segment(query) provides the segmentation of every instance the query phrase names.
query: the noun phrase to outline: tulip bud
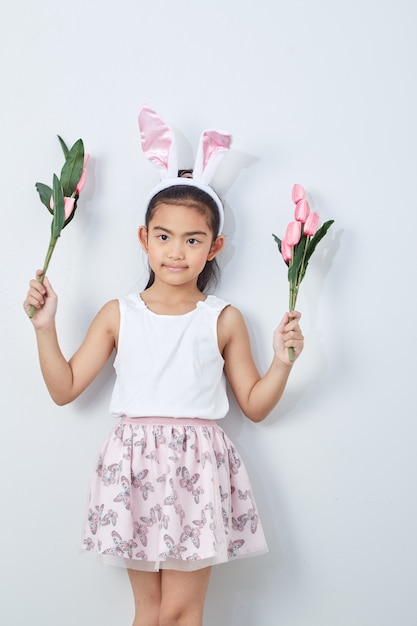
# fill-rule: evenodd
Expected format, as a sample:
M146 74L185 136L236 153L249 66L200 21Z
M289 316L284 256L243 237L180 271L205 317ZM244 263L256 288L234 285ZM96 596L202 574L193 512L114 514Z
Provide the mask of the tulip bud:
M296 205L295 210L295 219L300 222L305 223L306 220L310 212L309 202L305 199L301 199Z
M292 190L292 199L295 204L296 204L301 200L305 199L305 192L304 188L300 185L298 184L294 184Z
M281 243L281 251L283 258L286 263L290 262L292 258L292 247L288 245L284 239Z
M79 182L78 182L75 190L75 194L79 195L84 187L86 180L86 168L89 157L89 154L85 154L84 157L84 165L81 176Z
M287 227L284 239L287 245L292 246L297 245L300 240L301 236L301 222L290 222Z
M314 236L318 228L319 220L319 216L316 212L311 212L308 216L305 222L304 227L304 234L308 236Z
M75 199L76 198L70 197L64 197L64 215L65 221L70 216L74 209Z

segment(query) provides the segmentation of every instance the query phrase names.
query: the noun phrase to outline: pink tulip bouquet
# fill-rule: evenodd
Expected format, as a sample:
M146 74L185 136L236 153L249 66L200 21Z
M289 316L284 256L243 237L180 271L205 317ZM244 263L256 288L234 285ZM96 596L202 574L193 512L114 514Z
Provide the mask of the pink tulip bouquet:
M77 206L79 195L85 184L86 176L86 167L89 155L84 153L84 145L81 139L77 140L69 150L62 138L58 136L59 141L64 154L65 160L59 178L54 173L52 188L42 183L35 183L41 201L52 215L51 232L48 250L46 255L42 272L39 280L42 284L57 241L63 228L73 219ZM30 319L34 314L35 308L32 307L29 314Z
M304 188L298 184L294 184L292 191L292 199L295 205L295 220L288 224L285 235L283 240L273 235L284 260L288 267L289 293L289 310L294 311L300 285L304 277L308 263L317 245L327 232L334 220L326 221L319 229L319 217L317 213L310 211ZM293 349L289 348L289 358L292 362L294 358Z

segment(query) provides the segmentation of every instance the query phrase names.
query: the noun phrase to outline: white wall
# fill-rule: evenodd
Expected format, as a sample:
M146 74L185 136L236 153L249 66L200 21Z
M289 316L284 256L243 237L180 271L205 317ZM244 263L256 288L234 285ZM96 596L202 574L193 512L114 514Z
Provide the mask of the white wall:
M294 369L285 397L267 421L258 426L244 419L234 405L224 425L247 461L270 545L269 555L218 568L213 575L206 610L206 626L410 626L416 624L416 382L415 265L416 201L416 4L411 0L259 0L163 1L13 0L0 8L1 102L1 309L3 406L1 460L2 489L0 614L2 623L71 626L131 624L133 607L125 571L102 566L78 553L88 480L100 443L113 424L107 412L112 379L111 363L84 396L70 406L58 409L48 397L38 369L34 334L21 306L30 276L43 263L51 218L37 198L34 182L47 182L62 163L56 133L71 142L81 136L92 155L87 183L75 221L63 232L48 273L60 296L59 325L62 344L68 356L76 348L96 310L107 300L143 286L145 267L136 239L143 199L158 178L140 150L136 116L142 102L150 103L175 127L185 155L193 152L202 128L221 127L234 133L234 150L225 160L225 173L217 184L226 192L228 249L223 258L224 274L219 293L241 308L250 328L256 360L262 370L268 366L272 331L287 305L286 272L270 233L282 234L292 213L291 188L296 181L307 188L312 206L325 218L337 220L312 260L299 300L306 340L305 353Z

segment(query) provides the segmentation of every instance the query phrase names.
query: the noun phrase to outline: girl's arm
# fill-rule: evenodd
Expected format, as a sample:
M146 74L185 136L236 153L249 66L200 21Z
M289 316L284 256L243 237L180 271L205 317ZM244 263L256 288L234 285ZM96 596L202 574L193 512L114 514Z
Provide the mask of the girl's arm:
M225 373L241 409L250 420L257 422L263 420L272 410L280 399L285 388L292 366L288 356L288 348L293 347L295 360L303 350L303 337L299 325L300 314L298 312L286 313L274 334L274 358L266 374L261 377L253 360L247 328L240 312L233 307L229 306L224 309L219 319L219 341L225 363Z
M59 345L55 324L55 317L57 305L57 297L46 277L43 286L36 280L30 281L30 288L24 303L25 310L29 313L30 308L33 304L37 308L32 320L36 335L41 369L48 390L53 400L59 405L67 404L79 396L92 381L107 361L117 342L119 323L119 310L117 301L111 301L104 306L94 319L81 346L69 361L65 359Z

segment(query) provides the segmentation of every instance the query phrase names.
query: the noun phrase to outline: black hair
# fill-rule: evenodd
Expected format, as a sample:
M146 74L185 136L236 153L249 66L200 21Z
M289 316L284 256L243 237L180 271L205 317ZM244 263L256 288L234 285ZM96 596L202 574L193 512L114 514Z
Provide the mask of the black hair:
M183 185L180 184L172 186L157 193L150 201L145 216L145 225L147 229L150 222L159 204L184 205L195 209L206 218L213 235L213 241L215 240L219 231L220 221L219 213L216 202L210 195L197 187L190 185ZM212 261L207 261L205 266L198 277L197 284L198 289L203 292L211 284L217 284L219 276L219 267L215 257ZM150 273L148 282L145 289L149 288L154 283L155 277L153 270L150 267ZM192 170L180 170L179 177L185 173L192 173Z

